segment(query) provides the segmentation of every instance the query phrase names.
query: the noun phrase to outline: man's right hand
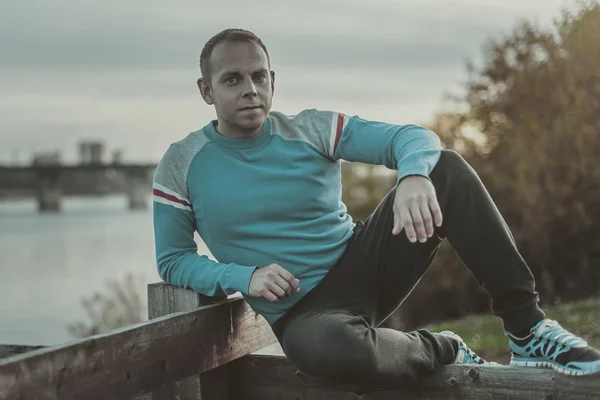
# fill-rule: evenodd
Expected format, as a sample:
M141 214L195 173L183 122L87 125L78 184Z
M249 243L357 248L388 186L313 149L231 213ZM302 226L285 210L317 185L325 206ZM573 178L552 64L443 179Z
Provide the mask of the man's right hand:
M276 302L292 294L292 292L300 292L299 281L288 271L276 263L256 269L252 275L249 287L249 295L253 297L262 297L272 302Z

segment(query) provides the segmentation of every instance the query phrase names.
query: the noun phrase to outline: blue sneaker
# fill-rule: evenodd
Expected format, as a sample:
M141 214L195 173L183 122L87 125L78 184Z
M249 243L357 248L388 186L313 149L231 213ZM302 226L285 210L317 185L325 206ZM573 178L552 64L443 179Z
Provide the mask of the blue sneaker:
M458 341L458 350L456 358L452 364L473 364L485 365L497 364L495 363L490 363L486 361L480 357L472 350L467 346L460 336L451 331L446 330L439 333L445 336L450 337Z
M600 352L589 346L587 342L564 329L554 320L544 319L530 330L531 334L524 338L516 338L506 331L510 339L509 344L513 352L510 365L515 366L551 368L562 374L575 376L600 374Z

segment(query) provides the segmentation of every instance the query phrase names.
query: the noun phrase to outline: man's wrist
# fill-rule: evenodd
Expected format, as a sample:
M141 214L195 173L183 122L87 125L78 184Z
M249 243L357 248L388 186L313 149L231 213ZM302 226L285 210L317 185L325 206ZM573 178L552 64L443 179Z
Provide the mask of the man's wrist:
M419 174L407 174L409 175L405 175L399 178L398 182L396 186L396 190L398 188L401 182L407 178L412 177L422 177L429 180L429 177Z

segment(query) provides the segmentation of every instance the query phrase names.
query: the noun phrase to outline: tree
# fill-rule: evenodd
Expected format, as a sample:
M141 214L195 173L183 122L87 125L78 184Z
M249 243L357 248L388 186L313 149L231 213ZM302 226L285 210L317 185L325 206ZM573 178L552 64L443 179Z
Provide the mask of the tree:
M528 22L521 23L509 36L489 41L485 46L485 60L482 68L468 67L470 77L466 85L466 96L456 98L459 112L439 112L429 126L441 136L445 147L454 149L461 153L480 175L511 229L519 248L535 275L543 302L581 298L598 293L600 277L600 144L600 5L596 0L580 4L576 12L565 11L550 29L542 29ZM403 308L403 315L415 325L424 323L420 309L429 303L444 304L443 315L428 315L428 320L455 317L464 312L488 311L488 304L471 276L448 247L442 249L432 267L433 273L427 275Z

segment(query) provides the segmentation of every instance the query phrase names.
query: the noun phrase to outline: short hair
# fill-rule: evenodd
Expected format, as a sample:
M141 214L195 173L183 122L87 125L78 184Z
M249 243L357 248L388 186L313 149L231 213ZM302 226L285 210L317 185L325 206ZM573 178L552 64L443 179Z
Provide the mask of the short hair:
M210 58L215 47L220 43L226 41L248 41L257 43L264 51L270 66L270 58L266 47L260 38L253 33L247 30L231 28L230 29L226 29L218 33L208 40L201 52L200 59L200 68L202 76L205 79L210 80L210 76L211 72L209 66Z

